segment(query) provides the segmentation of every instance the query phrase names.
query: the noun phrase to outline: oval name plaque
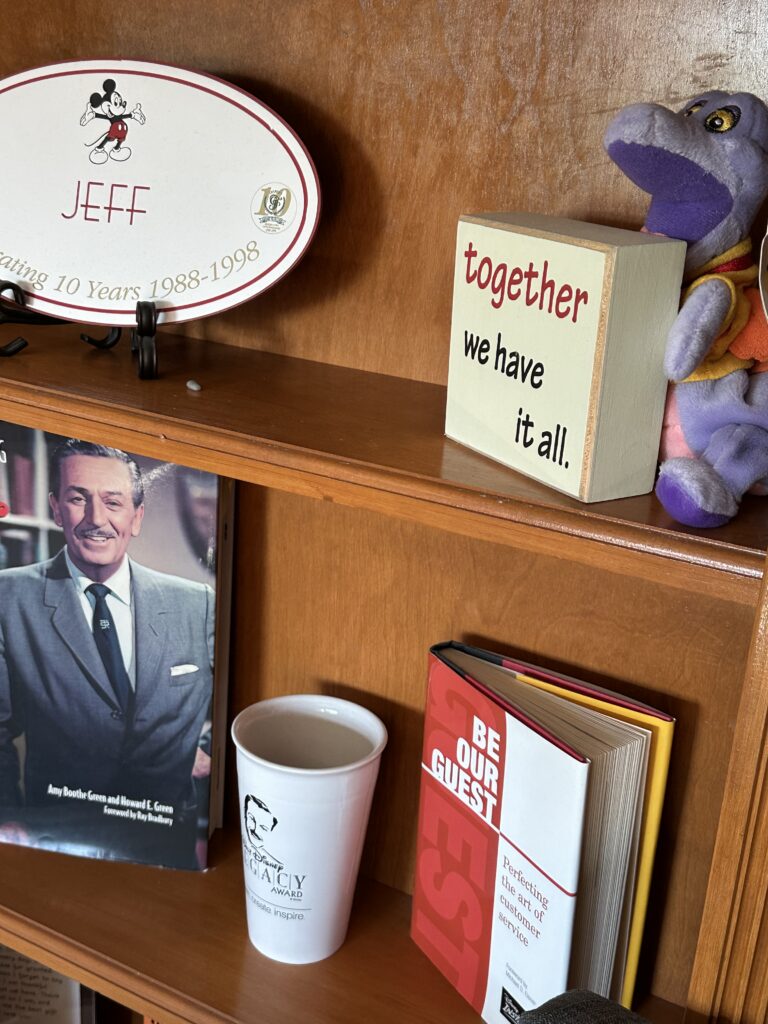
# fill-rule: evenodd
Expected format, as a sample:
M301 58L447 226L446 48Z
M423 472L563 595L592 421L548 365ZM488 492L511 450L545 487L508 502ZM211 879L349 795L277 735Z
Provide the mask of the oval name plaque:
M160 324L198 319L236 306L269 288L295 265L313 237L319 215L319 190L314 165L297 135L267 106L238 88L203 74L155 63L101 60L59 64L31 70L0 81L0 126L9 145L0 168L0 278L20 286L31 309L66 320L115 326L135 324L137 301L155 302Z

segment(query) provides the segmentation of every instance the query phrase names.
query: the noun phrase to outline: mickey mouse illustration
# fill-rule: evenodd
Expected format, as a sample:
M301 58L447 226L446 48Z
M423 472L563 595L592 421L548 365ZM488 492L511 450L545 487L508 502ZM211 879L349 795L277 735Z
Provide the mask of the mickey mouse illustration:
M146 117L141 108L141 104L137 103L131 112L126 113L127 103L120 93L116 91L116 84L114 80L108 79L103 82L103 95L95 91L90 97L85 112L80 120L81 126L86 126L93 118L109 121L109 130L96 141L86 144L94 147L89 155L90 161L95 164L104 164L109 158L119 161L126 161L131 156L131 149L123 145L128 131L127 119L131 118L141 125L145 123Z

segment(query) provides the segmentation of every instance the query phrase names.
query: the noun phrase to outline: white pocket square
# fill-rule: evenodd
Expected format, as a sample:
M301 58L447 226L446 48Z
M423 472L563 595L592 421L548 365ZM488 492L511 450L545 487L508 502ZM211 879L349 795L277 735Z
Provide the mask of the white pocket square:
M192 673L198 671L198 666L189 664L172 666L170 670L171 677L175 677Z

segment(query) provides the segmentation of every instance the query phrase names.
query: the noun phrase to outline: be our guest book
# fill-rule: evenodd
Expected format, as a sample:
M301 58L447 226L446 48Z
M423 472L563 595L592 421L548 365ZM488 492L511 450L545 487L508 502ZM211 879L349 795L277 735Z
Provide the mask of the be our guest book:
M666 391L663 361L666 337L678 311L686 243L639 232L528 213L494 213L461 217L458 223L445 433L449 437L559 491L587 503L649 492L654 484Z

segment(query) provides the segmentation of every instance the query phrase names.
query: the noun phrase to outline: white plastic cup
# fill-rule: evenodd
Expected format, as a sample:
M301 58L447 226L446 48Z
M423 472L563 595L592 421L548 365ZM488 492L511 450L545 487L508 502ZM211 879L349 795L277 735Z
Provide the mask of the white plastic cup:
M251 705L237 715L232 725L232 738L236 746L247 919L250 942L266 957L294 964L317 962L335 953L345 939L380 757L388 739L385 726L374 714L356 703L324 695L296 694L265 700Z

